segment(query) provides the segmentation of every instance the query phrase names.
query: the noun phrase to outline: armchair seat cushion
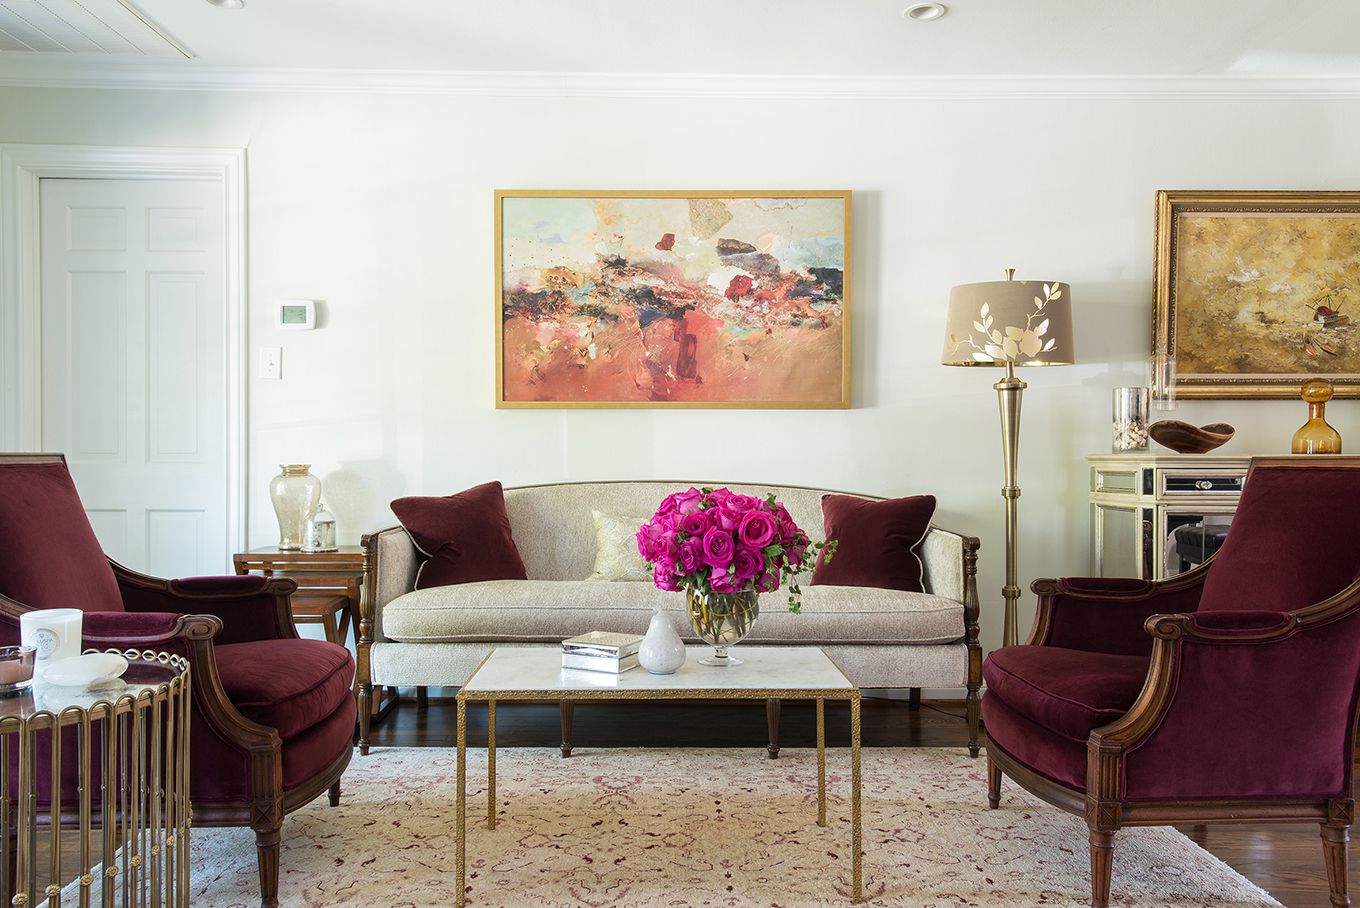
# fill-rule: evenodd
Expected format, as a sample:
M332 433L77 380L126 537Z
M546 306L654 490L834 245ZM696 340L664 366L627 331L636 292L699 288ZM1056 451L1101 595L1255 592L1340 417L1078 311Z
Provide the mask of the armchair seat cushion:
M1039 726L1070 740L1084 745L1093 729L1108 724L1129 711L1146 681L1150 661L1147 657L1103 654L1044 646L1017 645L1004 647L991 653L984 665L983 676L988 692L1019 715Z
M348 700L352 700L353 662L347 648L324 641L305 639L271 639L215 647L218 671L224 691L241 714L255 722L275 728L284 741L311 728L332 715Z

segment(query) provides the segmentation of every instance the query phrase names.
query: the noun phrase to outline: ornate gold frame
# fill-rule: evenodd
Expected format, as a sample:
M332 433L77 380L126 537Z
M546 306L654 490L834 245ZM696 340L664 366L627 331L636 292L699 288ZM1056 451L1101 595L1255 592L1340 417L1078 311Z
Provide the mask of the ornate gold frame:
M557 700L567 694L574 700L644 699L814 699L816 703L818 766L818 826L826 827L825 743L824 702L827 697L849 699L851 708L852 868L853 903L863 902L862 867L861 747L861 693L847 678L847 687L820 689L697 689L685 688L650 690L601 688L470 691L464 686L456 695L457 719L457 794L456 798L457 882L456 908L464 908L466 901L466 712L468 701L488 702L488 758L487 829L494 830L496 819L496 703L501 700ZM475 669L469 681L477 675Z
M496 313L495 322L495 404L497 408L580 409L842 409L850 407L851 332L852 194L851 190L739 191L654 191L496 190L495 196ZM554 198L609 199L843 199L843 279L841 301L840 397L836 400L720 400L686 401L629 400L559 400L532 401L506 398L504 319L505 231L503 217L504 199L550 199Z
M1360 225L1360 192L1304 191L1164 191L1156 193L1156 212L1153 328L1153 352L1168 352L1180 362L1177 317L1177 291L1183 278L1178 224L1184 215L1262 215L1312 217L1323 215L1354 216ZM1176 394L1186 398L1273 399L1296 399L1302 382L1315 374L1332 380L1338 398L1360 398L1360 373L1309 371L1281 373L1234 374L1230 372L1189 374L1179 371ZM1269 270L1274 261L1248 261L1244 266ZM1360 311L1350 313L1360 324Z

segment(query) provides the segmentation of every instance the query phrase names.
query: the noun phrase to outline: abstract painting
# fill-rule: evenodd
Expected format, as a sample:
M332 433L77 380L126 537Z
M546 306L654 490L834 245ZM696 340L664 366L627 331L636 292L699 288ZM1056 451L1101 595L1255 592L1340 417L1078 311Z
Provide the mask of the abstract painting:
M1156 302L1154 308L1154 345L1176 359L1178 396L1195 398L1298 398L1302 383L1312 376L1331 380L1338 397L1360 397L1360 192L1158 192Z
M646 192L500 191L496 192L497 287L497 407L840 408L849 407L850 191L745 194L726 192Z

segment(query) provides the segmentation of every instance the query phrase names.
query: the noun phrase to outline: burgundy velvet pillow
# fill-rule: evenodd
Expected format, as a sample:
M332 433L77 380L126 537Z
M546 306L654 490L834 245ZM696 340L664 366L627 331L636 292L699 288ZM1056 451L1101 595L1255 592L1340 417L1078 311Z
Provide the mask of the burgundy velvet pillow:
M810 584L870 587L922 592L922 565L914 550L928 530L937 502L933 495L924 495L880 501L872 501L850 496L827 494L822 499L826 540L838 542L832 558L828 562L824 550L819 556Z
M124 611L123 601L112 569L95 535L67 468L60 463L6 463L0 469L0 593L33 608L75 607L85 611Z
M501 483L491 482L445 497L404 497L391 502L392 510L409 534L418 550L427 557L417 576L415 589L499 579L526 579L525 568L512 538Z

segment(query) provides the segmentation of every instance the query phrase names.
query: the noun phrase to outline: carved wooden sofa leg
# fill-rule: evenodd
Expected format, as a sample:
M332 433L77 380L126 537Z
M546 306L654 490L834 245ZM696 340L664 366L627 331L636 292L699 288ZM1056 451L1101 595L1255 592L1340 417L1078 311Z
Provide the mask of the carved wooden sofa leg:
M777 698L768 698L766 703L768 735L769 741L767 748L770 759L777 759L780 751L779 738L779 728L781 709L781 701Z
M572 742L572 724L574 712L574 701L570 699L563 699L559 701L561 725L561 736L562 740L560 746L562 757L566 758L571 755L573 747Z

